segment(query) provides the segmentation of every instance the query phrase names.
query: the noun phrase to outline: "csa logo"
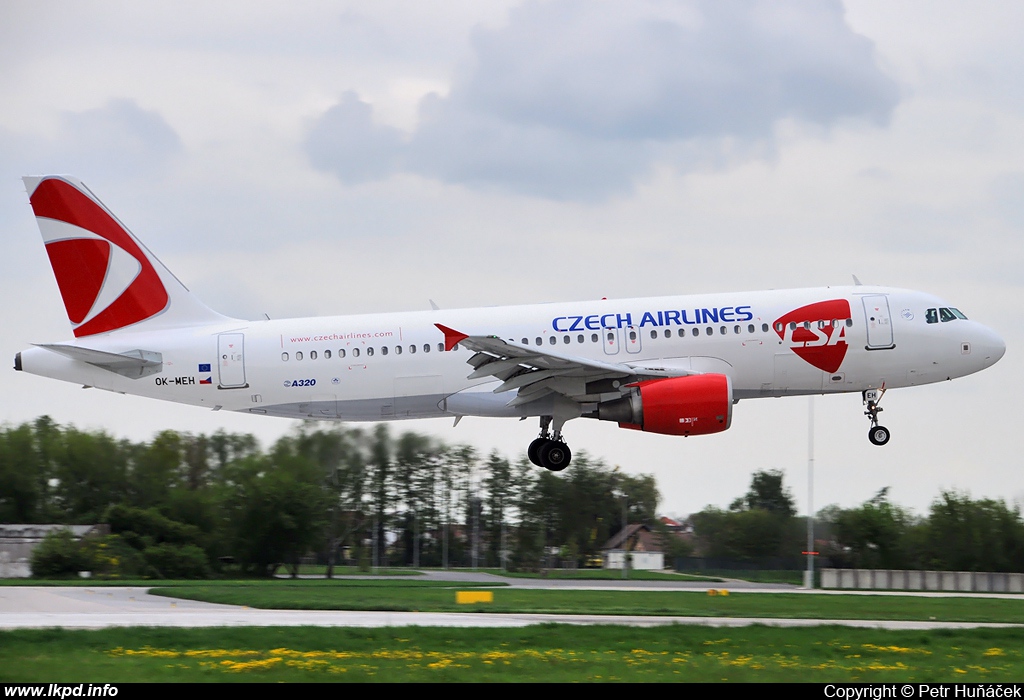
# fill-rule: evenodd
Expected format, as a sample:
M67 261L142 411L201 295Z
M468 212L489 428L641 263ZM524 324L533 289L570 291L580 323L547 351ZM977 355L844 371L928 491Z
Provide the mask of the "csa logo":
M793 310L775 321L773 328L784 344L808 363L825 372L835 372L840 368L848 349L846 337L846 319L852 318L848 300L836 299L812 304Z
M169 296L147 255L121 225L98 204L67 182L57 179L47 179L40 183L31 196L31 203L44 237L46 248L75 336L80 337L111 331L143 321L163 311L168 304Z

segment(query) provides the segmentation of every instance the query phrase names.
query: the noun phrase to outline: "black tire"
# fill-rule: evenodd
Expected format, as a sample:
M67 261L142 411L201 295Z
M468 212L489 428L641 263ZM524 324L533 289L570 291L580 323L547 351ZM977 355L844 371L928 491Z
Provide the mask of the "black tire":
M887 428L880 426L874 426L869 431L868 436L869 440L873 445L880 446L884 445L890 440L890 433Z
M550 471L559 472L565 469L569 464L571 460L571 451L565 443L551 440L541 448L539 457L542 466Z
M528 458L535 466L543 466L540 460L541 449L548 443L552 441L548 440L550 439L538 437L529 444L528 451Z

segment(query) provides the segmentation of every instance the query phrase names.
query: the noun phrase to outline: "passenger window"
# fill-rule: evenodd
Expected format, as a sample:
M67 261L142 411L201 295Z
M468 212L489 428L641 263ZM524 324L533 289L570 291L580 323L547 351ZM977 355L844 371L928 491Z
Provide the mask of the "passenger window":
M528 339L524 337L521 342L522 342L523 345L528 345Z
M678 331L678 336L681 337L685 337L685 329L683 328L679 328Z
M557 342L557 338L554 336L550 336L549 339L549 344L554 346Z
M345 358L346 356L346 351L343 349L339 349L338 352L338 357L341 358Z
M720 329L720 334L725 335L727 332L727 327L725 326L721 326Z
M438 352L443 352L444 350L444 344L439 342L438 345ZM454 345L452 349L455 350L459 349L460 346L458 344Z
M664 337L667 339L671 337L671 330L667 329L664 332Z
M571 337L567 335L566 334L563 338L564 345L565 344L569 344L571 341Z
M352 352L353 357L359 357L360 353L360 352L359 348L354 348L353 347Z
M396 346L395 351L396 355L398 355L402 354L403 349L402 346L398 345L400 346Z
M577 338L577 342L581 344L584 343L585 339L583 334L579 334Z
M309 359L313 360L317 359L317 351L313 350L315 351L310 351L309 355Z
M853 322L852 318L849 318L845 320L845 323L847 327L851 327L853 326Z
M693 335L695 336L699 336L700 334L700 329L695 327L692 331Z
M741 328L739 325L735 325L737 326L734 326L734 332L735 334L739 334L741 332Z
M536 337L535 340L535 344L538 346L542 345L542 340L540 337Z
M940 318L941 322L947 322L951 321L956 320L956 316L947 308L940 308L939 310Z
M594 333L591 337L591 342L595 342L594 343L598 342L599 338L598 334Z
M769 327L767 323L763 323L762 326L762 332L766 333L769 331ZM778 324L778 330L782 331L781 325L782 324Z
M753 334L755 331L756 330L754 325L752 324L751 323L748 327L748 333Z
M607 335L607 340L612 343L615 339L615 334L611 332L610 331Z
M410 344L409 349L410 354L415 354L416 352L416 347L415 345L411 345Z
M652 330L650 334L652 340L657 339L658 334L656 330Z
M366 350L367 357L368 356L373 356L374 354L374 348L369 346Z
M299 351L295 353L295 357L297 361L301 361L303 359L303 355L301 351Z
M289 358L289 353L285 352L283 352L281 357L282 361L288 362Z
M430 343L429 345L425 343L423 346L423 352L425 353L429 353L431 349Z
M329 359L332 357L332 353L329 349L324 351L324 357L325 359Z
M384 356L388 355L389 350L387 346L383 346L381 349L381 354Z

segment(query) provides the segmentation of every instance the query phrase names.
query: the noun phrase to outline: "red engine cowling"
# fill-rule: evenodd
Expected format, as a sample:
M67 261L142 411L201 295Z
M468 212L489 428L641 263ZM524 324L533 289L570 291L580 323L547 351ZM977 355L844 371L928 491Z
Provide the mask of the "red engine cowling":
M733 402L731 379L725 374L703 374L681 377L647 381L637 384L630 395L622 399L599 406L598 417L603 420L614 420L619 422L620 427L670 435L693 435L717 433L728 429L731 423L731 411Z

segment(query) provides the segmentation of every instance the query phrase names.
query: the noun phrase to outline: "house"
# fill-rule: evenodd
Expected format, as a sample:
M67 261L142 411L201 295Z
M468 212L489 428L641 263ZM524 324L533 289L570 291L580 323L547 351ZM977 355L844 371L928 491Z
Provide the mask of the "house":
M664 570L664 551L659 534L653 532L646 524L631 524L611 537L601 549L603 557L603 569L622 569L625 555L630 555L629 568L637 570Z
M19 524L1 524L0 529L0 578L26 578L31 576L31 553L49 533L67 529L71 531L76 540L86 536L109 534L109 526L103 525Z

